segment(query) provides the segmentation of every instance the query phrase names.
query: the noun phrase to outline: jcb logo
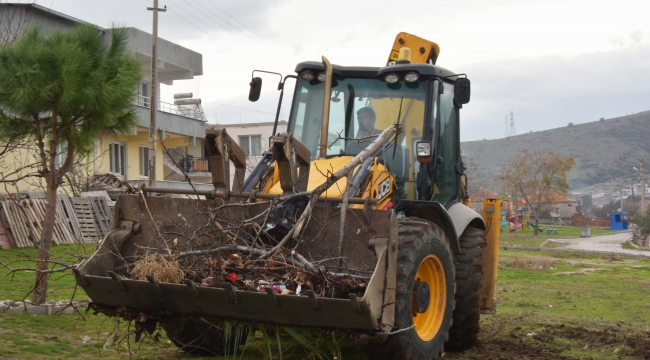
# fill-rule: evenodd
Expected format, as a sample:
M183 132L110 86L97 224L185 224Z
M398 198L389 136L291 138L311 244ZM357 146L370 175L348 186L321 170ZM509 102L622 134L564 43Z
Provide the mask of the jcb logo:
M377 199L381 199L387 195L390 191L390 176L383 181L379 184L379 191L377 195Z

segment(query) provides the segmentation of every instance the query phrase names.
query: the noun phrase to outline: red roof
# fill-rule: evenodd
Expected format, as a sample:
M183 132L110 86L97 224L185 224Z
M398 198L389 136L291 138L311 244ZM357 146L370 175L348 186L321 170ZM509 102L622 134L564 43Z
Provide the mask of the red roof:
M575 203L575 200L570 199L560 196L552 194L542 196L541 203L569 203ZM529 197L529 201L533 204L538 202L538 195L534 195ZM526 205L526 201L522 198L518 198L517 205Z
M498 199L500 195L496 193L483 188L479 188L479 189L471 194L470 195L470 200L473 202L481 201L486 198Z

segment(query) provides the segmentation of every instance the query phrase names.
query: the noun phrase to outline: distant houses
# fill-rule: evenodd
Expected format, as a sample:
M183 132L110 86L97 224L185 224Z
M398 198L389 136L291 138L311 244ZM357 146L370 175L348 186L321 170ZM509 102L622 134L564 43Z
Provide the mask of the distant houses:
M541 209L540 223L549 224L556 224L564 222L571 219L576 212L576 201L571 199L555 195L543 196L540 203ZM487 198L498 199L504 197L499 194L484 188L480 188L469 195L472 206L475 211L482 213L482 208L483 200ZM515 211L520 212L530 207L535 208L539 197L533 196L528 199L532 203L528 205L522 197L518 198L516 202L516 206L512 206L511 201L504 201L503 210ZM508 194L505 198L510 198Z

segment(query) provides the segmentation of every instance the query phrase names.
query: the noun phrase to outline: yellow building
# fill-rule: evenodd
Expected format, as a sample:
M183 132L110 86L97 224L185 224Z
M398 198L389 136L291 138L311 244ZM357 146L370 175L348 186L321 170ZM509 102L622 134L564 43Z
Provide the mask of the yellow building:
M86 167L77 168L77 174L70 175L89 178L92 174L111 173L135 185L146 182L148 175L148 158L150 111L151 100L149 96L151 83L151 35L138 29L128 27L129 39L129 48L141 62L143 78L138 90L138 95L134 102L134 108L139 118L138 124L127 134L117 137L102 137L97 139L94 151L87 159L80 160ZM170 187L184 187L188 184L168 179L178 180L179 169L167 154L163 152L164 147L177 152L179 148L185 148L182 153L187 154L189 147L199 152L196 157L201 159L206 119L200 104L190 105L176 105L170 101L158 101L156 120L157 120L158 140L156 147L156 172L157 186ZM36 25L45 33L66 29L85 22L36 4L13 4L1 3L0 8L0 29L1 33L19 33L29 25ZM157 44L157 94L161 93L161 84L166 85L166 93L174 93L174 81L191 79L203 73L201 54L166 40L159 38ZM21 165L35 163L33 158L27 150L7 152L0 160L0 169L6 174L8 169L17 168ZM31 177L21 180L6 187L0 188L0 192L25 192L42 191L43 179ZM71 193L67 185L75 180L71 178L67 180L61 191ZM110 36L110 30L98 27L105 37ZM57 162L64 161L59 158Z

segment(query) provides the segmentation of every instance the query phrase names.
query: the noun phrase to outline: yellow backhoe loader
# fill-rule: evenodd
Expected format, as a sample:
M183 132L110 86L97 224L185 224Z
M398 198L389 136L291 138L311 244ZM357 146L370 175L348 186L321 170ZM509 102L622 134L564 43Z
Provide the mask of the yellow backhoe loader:
M137 194L121 195L117 200L112 231L105 237L96 253L74 270L76 281L92 299L91 308L98 312L135 321L137 337L161 325L174 343L187 352L220 355L243 343L250 330L229 337L223 324L255 324L255 329L278 326L356 333L368 344L372 358L399 359L434 359L444 350L464 350L477 342L480 312L493 311L500 210L500 200L485 200L482 217L470 207L460 149L459 110L470 100L470 81L464 76L435 65L441 48L435 43L401 32L396 38L385 67L334 66L327 61L298 63L295 74L279 78L280 102L287 78L296 79L287 132L274 134L257 167L246 176L246 154L223 128L205 131L213 190L183 190L141 186ZM253 72L249 100L258 100L263 80ZM163 194L185 194L189 198L169 198Z

